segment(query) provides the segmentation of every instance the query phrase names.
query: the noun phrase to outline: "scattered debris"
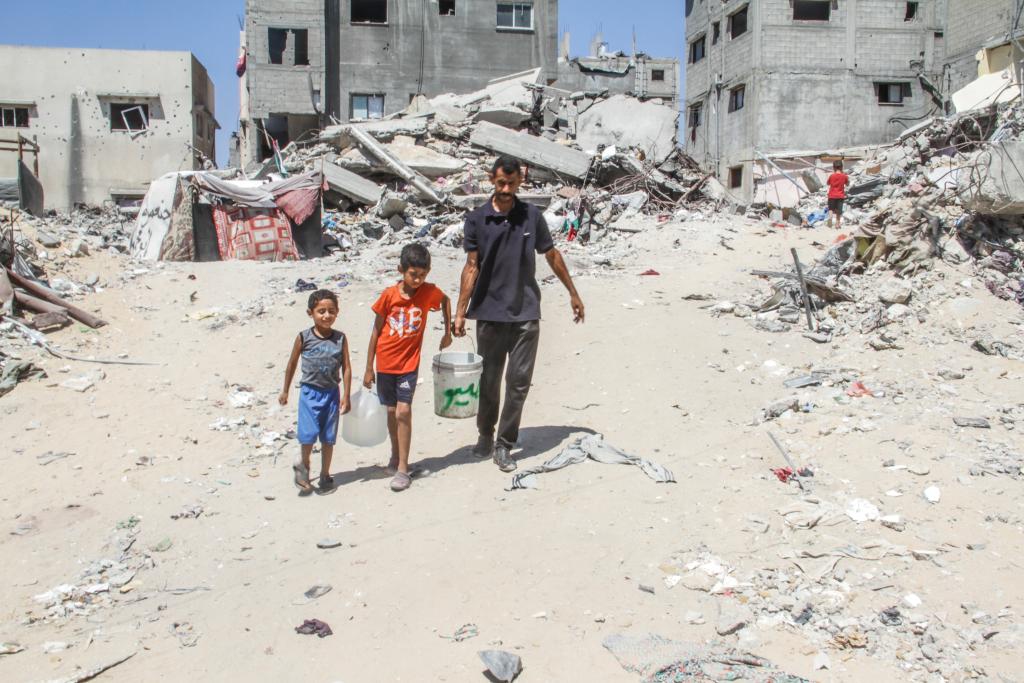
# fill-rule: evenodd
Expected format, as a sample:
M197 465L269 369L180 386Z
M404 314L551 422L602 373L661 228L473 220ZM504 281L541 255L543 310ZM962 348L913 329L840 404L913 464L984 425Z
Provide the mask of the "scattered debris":
M295 632L299 634L308 635L316 634L318 638L324 638L334 634L331 628L327 623L317 619L306 619L301 625L294 628Z
M522 660L518 655L498 650L478 651L478 655L492 676L503 683L511 683L523 670Z

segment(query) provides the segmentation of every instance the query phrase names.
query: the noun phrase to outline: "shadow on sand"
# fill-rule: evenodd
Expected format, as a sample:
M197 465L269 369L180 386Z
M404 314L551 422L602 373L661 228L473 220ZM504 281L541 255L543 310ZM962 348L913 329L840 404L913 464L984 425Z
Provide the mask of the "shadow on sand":
M571 426L540 426L521 428L517 449L513 449L513 455L517 462L547 454L571 436L597 433L593 430L585 427ZM485 459L474 456L472 449L475 443L469 443L455 449L445 455L426 458L412 462L413 469L419 468L435 474L449 467L481 462ZM358 482L381 480L390 478L384 468L377 465L368 465L349 471L343 471L332 475L336 487Z

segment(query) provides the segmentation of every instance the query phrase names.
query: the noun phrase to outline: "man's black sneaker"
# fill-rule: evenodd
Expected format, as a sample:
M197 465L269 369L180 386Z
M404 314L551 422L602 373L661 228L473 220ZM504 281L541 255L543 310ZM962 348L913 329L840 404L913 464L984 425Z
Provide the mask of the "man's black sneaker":
M517 466L510 453L508 448L501 445L499 445L494 448L493 460L502 472L511 472L515 470Z
M480 435L477 443L472 452L478 457L483 458L487 458L492 456L494 445L493 436Z

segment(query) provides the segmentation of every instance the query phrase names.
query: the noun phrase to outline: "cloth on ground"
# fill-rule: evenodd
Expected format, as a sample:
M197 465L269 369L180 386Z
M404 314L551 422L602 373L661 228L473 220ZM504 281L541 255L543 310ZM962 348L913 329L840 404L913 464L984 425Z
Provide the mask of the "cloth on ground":
M328 624L317 619L308 619L294 629L296 633L305 635L316 634L319 638L323 638L332 635L333 632Z
M604 464L622 464L638 466L652 479L659 483L672 483L676 481L671 471L660 465L634 455L628 454L605 442L602 434L589 434L580 438L564 449L559 454L540 465L523 471L514 476L509 490L536 488L535 475L556 470L582 462L589 458Z
M0 374L0 396L7 394L15 388L19 382L32 378L46 378L46 372L29 361L17 361L11 360L4 366L2 374Z
M298 254L293 238L290 223L280 210L260 208L215 206L212 212L218 240L218 249L222 260L267 260L271 261L298 260Z
M675 641L651 634L640 636L613 634L604 639L603 646L613 654L624 669L642 675L644 683L712 683L741 680L750 683L811 683L806 679L785 673L776 668L770 661L749 653L714 644L708 645Z

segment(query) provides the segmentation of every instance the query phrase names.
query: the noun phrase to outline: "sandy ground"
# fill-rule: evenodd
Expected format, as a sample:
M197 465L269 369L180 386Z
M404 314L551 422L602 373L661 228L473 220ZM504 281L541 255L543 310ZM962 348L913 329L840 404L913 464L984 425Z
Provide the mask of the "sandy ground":
M518 681L635 681L600 644L610 633L655 633L678 640L713 640L719 596L663 583L662 562L706 550L745 572L786 565L778 549L807 539L858 542L874 538L942 551L939 563L902 558L882 569L849 560L845 611L856 616L874 613L913 591L924 600L920 610L945 624L971 624L964 602L995 615L1001 609L1021 610L1021 483L1007 477L966 477L981 437L1019 449L1020 440L994 418L997 406L1024 404L1020 362L980 355L940 331L956 317L939 311L921 342L904 351L876 352L857 341L820 345L793 334L769 335L732 316L717 318L685 295L705 292L736 302L759 288L750 268L780 269L795 245L809 262L820 253L827 231L767 232L764 223L737 221L650 227L612 269L574 268L587 311L586 325L573 326L566 293L557 282L545 282L540 354L517 457L521 467L538 464L587 430L672 469L679 483L657 485L635 468L586 463L540 477L538 491L506 491L511 477L471 455L475 423L434 417L429 364L414 403L413 458L431 471L403 494L392 493L380 468L388 451L339 445L333 469L340 486L332 495L298 498L289 474L295 442L260 443L268 430L283 435L294 426L294 407L275 403L291 339L309 320L292 285L299 276L333 287L353 266L338 260L283 264L166 264L85 300L111 323L95 333L76 326L50 336L61 347L110 359L122 354L156 366L102 366L105 376L83 394L56 385L99 366L48 359L49 379L23 384L0 401L2 602L0 640L20 642L26 651L0 658L0 680L17 681L56 679L137 652L101 680L485 681L476 651L498 647L521 655L526 669ZM800 463L813 465L815 494L828 499L869 498L907 520L906 532L850 523L800 535L784 526L776 510L801 498L797 487L779 483L768 470L783 465L765 433L772 429ZM814 671L815 645L793 628L761 628L753 650L792 673L824 682L907 679L900 658L859 650L830 650L832 670ZM886 398L834 403L763 426L750 424L760 408L788 393L781 380L812 366L853 369L867 381L889 386ZM51 619L33 597L61 584L89 585L80 575L92 562L120 557L117 540L135 536L131 557L142 565L127 586L104 593L91 613ZM393 278L389 259L375 277L344 286L338 327L350 336L356 378L364 363L373 299ZM1011 651L965 649L960 655L994 676L1024 677L1019 657ZM975 291L977 314L1012 330L1021 315L1014 306ZM441 249L431 279L455 297L461 255ZM952 427L950 415L986 415L996 424L986 434ZM327 621L335 635L321 640L292 630L308 617ZM969 368L950 395L931 373L939 366ZM236 384L253 388L258 405L233 409L228 398ZM124 264L99 256L77 266L109 275ZM881 467L889 459L931 468L926 477ZM209 428L218 418L243 418L248 425L226 432ZM424 357L428 360L441 335L438 315L427 334ZM942 487L942 501L931 506L919 494L931 482ZM446 638L469 622L480 634L458 644ZM330 584L331 592L310 602L302 594L314 584ZM197 520L170 518L191 504L204 508ZM36 457L48 451L72 453L43 466ZM750 530L751 515L769 521L768 531ZM892 579L878 590L867 587L872 576ZM44 653L46 642L66 642L64 651ZM703 613L706 624L686 623L691 611ZM318 549L323 538L342 542L336 549ZM875 431L845 429L868 419Z

